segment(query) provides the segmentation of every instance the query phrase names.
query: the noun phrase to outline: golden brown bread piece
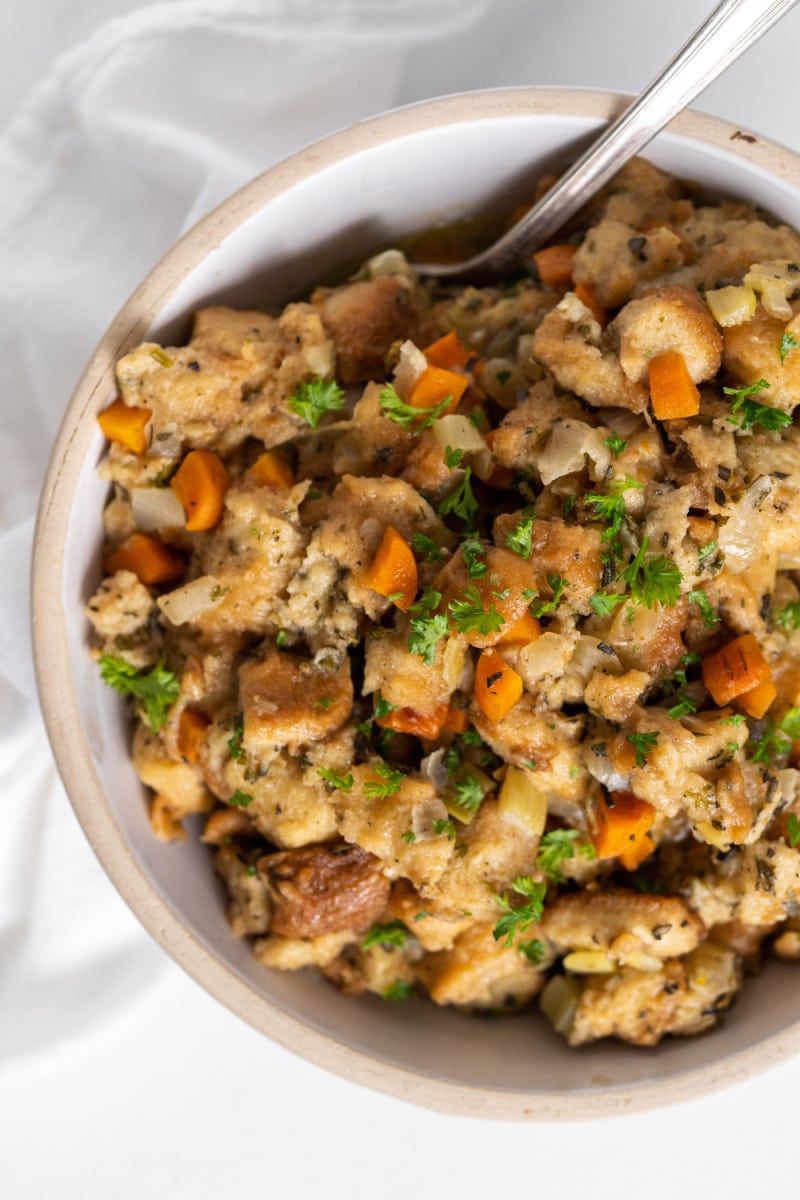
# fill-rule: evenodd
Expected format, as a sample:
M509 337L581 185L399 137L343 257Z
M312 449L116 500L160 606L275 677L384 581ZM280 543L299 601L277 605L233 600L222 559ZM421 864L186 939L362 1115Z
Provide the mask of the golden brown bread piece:
M317 937L323 934L349 930L357 934L366 931L384 912L389 898L390 882L381 872L379 860L359 847L351 845L317 846L304 847L263 856L257 865L274 905L273 932L290 937Z

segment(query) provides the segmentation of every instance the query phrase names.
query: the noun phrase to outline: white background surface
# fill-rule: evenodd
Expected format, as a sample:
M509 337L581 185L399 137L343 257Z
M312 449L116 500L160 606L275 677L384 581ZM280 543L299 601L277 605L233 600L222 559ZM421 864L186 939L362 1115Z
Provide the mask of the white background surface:
M390 1200L446 1194L465 1200L506 1192L518 1197L565 1194L670 1200L674 1197L796 1195L795 1134L800 1061L791 1061L743 1085L669 1110L592 1124L523 1126L459 1120L419 1111L326 1075L250 1031L166 961L159 982L92 1036L23 1058L0 1074L0 1195L11 1200L50 1198L204 1200L221 1196L310 1196L318 1190L334 1200L378 1196ZM496 0L491 16L476 29L453 37L445 64L440 48L410 52L396 99L398 103L448 90L513 83L584 84L636 91L701 19L711 0ZM135 0L5 0L0 9L0 122L6 119L58 52L88 35L100 21L136 8ZM800 41L799 9L703 97L699 106L800 149L794 90Z

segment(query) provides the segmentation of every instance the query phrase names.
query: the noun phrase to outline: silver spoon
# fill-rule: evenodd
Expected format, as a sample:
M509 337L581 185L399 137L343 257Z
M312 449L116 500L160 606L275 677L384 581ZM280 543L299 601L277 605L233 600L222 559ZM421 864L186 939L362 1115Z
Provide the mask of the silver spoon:
M444 277L478 273L501 275L561 228L623 165L636 155L663 127L796 4L799 0L723 0L640 96L624 111L531 209L525 216L487 249L465 261L456 264L414 263L415 270L422 275Z

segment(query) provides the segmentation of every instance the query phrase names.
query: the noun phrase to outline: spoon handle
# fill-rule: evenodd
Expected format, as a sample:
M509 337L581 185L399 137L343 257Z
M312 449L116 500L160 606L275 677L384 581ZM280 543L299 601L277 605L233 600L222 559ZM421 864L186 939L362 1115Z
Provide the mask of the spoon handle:
M799 0L721 0L708 17L639 97L604 132L517 224L485 251L460 264L418 265L419 272L436 277L490 269L494 273L504 272L558 230L595 193L724 70L777 22Z

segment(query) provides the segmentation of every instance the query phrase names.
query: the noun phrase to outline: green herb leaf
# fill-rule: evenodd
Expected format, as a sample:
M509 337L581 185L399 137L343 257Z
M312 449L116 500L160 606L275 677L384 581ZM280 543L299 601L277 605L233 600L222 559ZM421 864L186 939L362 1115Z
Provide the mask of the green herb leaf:
M297 415L301 417L315 430L318 426L321 418L328 412L341 410L345 403L345 394L335 381L327 382L320 377L301 383L288 401L288 407Z
M376 924L372 926L361 942L361 949L366 950L378 945L388 948L393 947L404 948L408 935L408 931L404 923L399 920L395 920L385 924Z
M247 808L253 801L253 796L239 789L237 789L229 799L228 803L235 807Z
M625 602L626 598L625 594L597 592L590 598L590 604L594 611L598 617L604 617L612 615L619 604Z
M401 1001L410 998L414 993L414 986L406 981L397 979L382 992L382 998L391 1001Z
M628 442L622 439L613 432L609 437L605 439L603 443L611 452L615 459L628 447Z
M800 601L790 601L777 613L773 617L774 623L788 630L795 630L800 628Z
M452 624L456 630L462 633L474 632L486 636L499 631L503 626L504 618L493 605L486 611L477 588L474 584L468 586L460 596L452 600L448 606Z
M100 668L102 681L124 696L133 696L143 703L150 728L156 733L165 725L167 711L180 695L180 682L177 676L165 668L163 658L151 669L138 669L122 658L106 655L100 658Z
M461 542L461 548L467 570L468 578L481 578L487 573L488 567L485 561L486 549L477 538L470 537Z
M577 848L574 843L581 835L580 831L572 829L556 829L545 833L540 842L536 863L539 868L555 882L560 883L566 882L561 866L562 862L579 854L585 858L592 860L595 856L594 848L589 843Z
M681 572L673 562L662 555L645 560L649 539L645 537L637 554L628 566L620 572L618 578L629 585L632 598L639 604L652 609L660 604L666 607L674 606L680 598Z
M800 821L795 813L791 813L788 818L787 825L788 841L791 848L796 848L800 840Z
M540 940L535 938L518 945L517 950L533 964L538 966L543 960L546 953L546 945Z
M393 384L388 384L380 391L379 402L383 414L406 430L418 434L431 426L452 405L452 396L448 395L437 405L425 408L416 408L402 401Z
M731 414L728 418L729 422L744 431L752 428L757 424L769 431L779 430L792 422L792 416L771 406L764 405L750 398L771 386L768 381L761 379L753 384L739 389L724 387L723 392L734 397L731 407Z
M526 560L530 559L532 552L533 530L535 514L531 514L522 518L506 535L505 546Z
M448 634L448 620L446 614L434 614L442 599L441 593L429 587L410 608L410 631L407 643L408 651L422 657L426 665L432 665L435 659L436 649L440 640Z
M412 539L412 547L415 553L425 557L425 561L431 562L440 561L444 555L433 539L424 534L416 533Z
M461 482L439 505L438 512L443 516L452 514L460 518L470 528L474 527L475 521L479 511L479 507L474 495L471 484L472 468L468 466L464 472L464 477Z
M688 601L699 608L705 627L712 627L718 623L718 618L705 591L701 589L695 589L688 593Z
M786 356L793 350L800 347L800 343L791 332L784 332L781 338L779 348L779 355L782 366L784 364Z
M227 742L230 754L233 759L240 760L245 758L245 752L241 745L243 734L243 720L241 716L237 719L234 729L234 732Z
M438 835L444 835L451 840L455 839L456 835L456 829L452 819L437 819L432 821L431 825L434 833Z
M542 918L547 887L545 882L534 882L530 876L519 876L512 882L511 889L515 893L526 898L526 902L520 905L512 905L508 893L502 896L496 896L495 900L504 914L497 922L493 930L494 939L498 941L505 939L504 944L508 949L512 946L516 935L523 932L533 924L539 922Z
M483 800L484 792L480 780L468 770L464 770L454 784L453 804L467 813L476 813Z
M559 574L548 574L546 579L553 594L551 599L547 601L536 599L531 602L529 607L532 615L538 618L556 610L563 596L566 586L566 582Z
M374 709L374 716L378 719L385 719L392 712L397 710L397 706L385 700L379 691L375 696Z
M715 539L703 546L698 550L698 561L699 569L704 569L709 564L709 560L714 559L718 552L718 545Z
M413 844L416 840L416 835L413 831L409 830L401 834L401 839L408 844Z
M364 794L369 798L387 798L398 793L401 789L406 774L401 770L393 768L386 763L373 764L372 769L379 775L384 782L367 781L364 786Z
M445 449L444 459L446 467L453 469L460 466L463 459L464 451L459 448L454 448L448 445Z
M337 775L333 769L327 768L318 768L317 774L333 789L338 790L348 791L353 787L354 781L354 776L350 773L344 776Z
M635 752L636 766L640 768L646 765L647 755L657 746L659 738L658 730L648 732L639 732L627 735L627 741L634 746Z

